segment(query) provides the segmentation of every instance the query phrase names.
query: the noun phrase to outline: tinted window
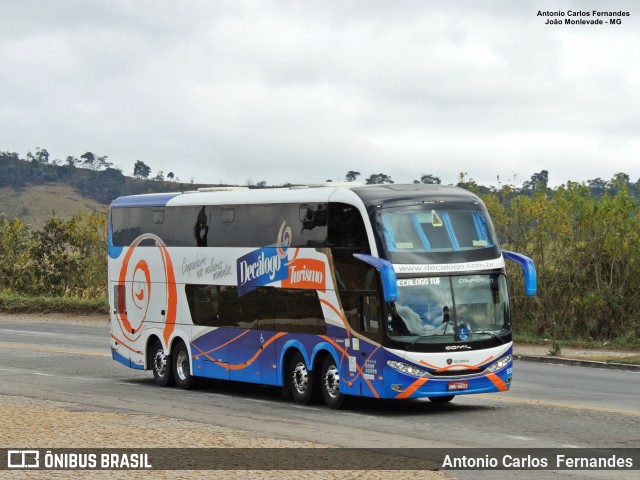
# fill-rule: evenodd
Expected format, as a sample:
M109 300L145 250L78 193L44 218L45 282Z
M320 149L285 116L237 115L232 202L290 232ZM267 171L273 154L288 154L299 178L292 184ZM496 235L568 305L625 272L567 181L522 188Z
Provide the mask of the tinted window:
M195 325L241 328L255 328L257 318L257 295L254 291L238 299L237 287L231 286L201 285L186 284L185 290L192 320Z
M317 293L313 290L283 289L268 287L261 287L238 298L237 287L208 285L186 285L185 290L193 323L197 325L240 328L255 328L293 333L326 334L326 326Z
M364 248L368 249L368 241L365 226L360 211L355 207L351 205L339 203L329 203L329 246L333 248Z
M113 242L115 246L129 246L136 238L145 233L149 233L154 234L161 238L165 244L170 245L174 243L174 213L173 209L153 207L133 207L131 208L115 208L111 210L111 215L113 234ZM145 240L140 245L155 245L154 240Z
M412 206L406 207L389 208L381 211L378 217L377 227L383 234L386 250L390 252L445 252L484 249L494 248L495 242L491 225L485 212L480 210L464 209L456 209L452 207L434 209L427 206Z
M343 263L343 276L346 271L352 274L343 282L339 282L339 293L342 306L349 324L353 330L377 342L382 342L383 336L382 320L379 299L379 279L375 268L360 262L349 266Z
M172 246L207 246L208 242L209 228L209 218L210 208L203 206L190 206L188 207L175 207L167 210L174 210L175 214L175 238Z
M185 291L191 315L192 320L195 325L219 326L218 311L218 302L217 287L213 285L198 285L186 284Z
M211 207L213 212L210 239L213 246L219 247L242 246L259 247L272 245L277 242L280 228L286 217L285 205L279 204L272 205L241 205L230 207Z
M287 224L292 231L291 247L300 247L319 248L327 246L327 236L328 210L326 204L291 204L287 206Z
M297 204L211 206L112 208L113 241L115 246L128 246L139 236L144 233L152 233L157 235L169 246L262 247L275 245L279 239L283 222L290 230L290 246L295 247L322 248L327 246L329 208L325 204L311 203ZM356 208L346 206L346 210L336 209L337 224L334 230L334 236L337 246L348 247L361 243L364 234L365 243L364 225ZM145 240L141 245L155 245L154 240ZM353 219L346 218L353 214Z
M317 293L313 290L283 289L273 289L272 297L274 306L275 326L275 330L284 332L295 333L318 334L326 334L326 326Z
M124 284L118 284L114 286L114 313L126 314L126 288Z

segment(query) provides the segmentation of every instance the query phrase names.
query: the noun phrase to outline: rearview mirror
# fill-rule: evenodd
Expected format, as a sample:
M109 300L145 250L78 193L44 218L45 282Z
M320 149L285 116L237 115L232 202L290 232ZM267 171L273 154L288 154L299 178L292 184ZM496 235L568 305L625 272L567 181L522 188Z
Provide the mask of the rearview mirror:
M384 300L389 303L398 301L398 295L396 275L391 263L383 259L364 254L353 253L353 256L358 259L374 267L380 272L382 283Z
M502 250L502 253L505 259L513 261L521 265L524 275L525 292L527 296L536 296L537 290L537 274L534 262L527 256L506 250Z

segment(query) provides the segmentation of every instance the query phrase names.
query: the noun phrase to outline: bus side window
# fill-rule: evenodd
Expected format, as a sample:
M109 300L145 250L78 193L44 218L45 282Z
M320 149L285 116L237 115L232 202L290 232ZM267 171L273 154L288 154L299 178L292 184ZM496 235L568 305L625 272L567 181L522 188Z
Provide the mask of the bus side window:
M340 203L329 203L329 246L333 248L368 249L368 241L365 226L360 212L357 207L351 205Z
M122 284L114 285L114 313L126 314L126 285Z
M195 325L218 326L219 322L218 317L218 298L216 286L212 285L202 285L186 284L185 291L192 320Z
M224 206L221 210L221 217L222 223L233 223L235 219L235 209L230 207L224 208Z
M291 246L296 247L319 248L327 246L327 205L320 203L306 204L291 204L286 206L287 210L287 224L292 230L293 234Z
M257 328L260 330L272 331L275 329L274 302L274 292L275 288L271 287L260 287L256 290L257 296L257 305L256 309L257 321Z
M378 297L375 295L362 295L359 299L359 310L361 322L361 331L370 339L380 343L382 340L382 334L380 313Z
M194 229L194 233L196 240L197 246L207 246L208 232L209 231L207 214L204 206L202 206L198 213Z
M272 288L275 323L275 330L281 332L315 334L322 335L326 334L326 324L322 312L317 292L313 290Z
M232 327L236 327L241 317L241 304L238 296L237 287L227 286L217 286L218 294L218 326Z

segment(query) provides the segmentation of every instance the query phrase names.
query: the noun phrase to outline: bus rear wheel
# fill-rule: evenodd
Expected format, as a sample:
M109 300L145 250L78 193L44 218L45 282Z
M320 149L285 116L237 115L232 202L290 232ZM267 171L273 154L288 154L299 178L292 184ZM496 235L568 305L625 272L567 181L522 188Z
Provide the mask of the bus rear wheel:
M194 386L195 380L191 374L190 367L190 359L188 350L184 343L181 342L176 345L173 355L173 373L176 384L179 388L186 390Z
M313 403L317 398L312 372L308 370L304 358L300 352L296 352L290 362L288 372L291 391L293 398L297 403L304 405Z
M451 395L449 396L428 397L431 402L437 404L441 404L448 403L452 401L455 395Z
M339 409L347 406L347 396L340 392L340 377L339 370L333 357L330 355L325 358L323 362L320 381L322 393L327 406L333 409Z
M160 341L156 341L151 350L151 360L154 379L155 383L159 386L164 387L172 385L174 381L173 376L171 360L170 355L167 355Z

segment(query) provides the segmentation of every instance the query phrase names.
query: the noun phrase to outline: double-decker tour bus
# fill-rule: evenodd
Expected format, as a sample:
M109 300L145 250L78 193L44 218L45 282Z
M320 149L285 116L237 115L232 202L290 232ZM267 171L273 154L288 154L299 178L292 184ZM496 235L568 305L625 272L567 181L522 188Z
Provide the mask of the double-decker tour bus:
M133 369L152 370L157 385L190 388L199 376L283 387L298 403L306 404L322 398L329 407L339 408L352 396L402 399L427 397L434 402L448 402L456 395L509 390L512 374L512 325L504 258L518 262L524 270L526 294L535 295L536 271L531 259L499 248L488 212L480 197L459 188L439 185L362 185L332 183L271 189L209 188L188 192L118 197L111 206L108 237L109 307L112 357Z

